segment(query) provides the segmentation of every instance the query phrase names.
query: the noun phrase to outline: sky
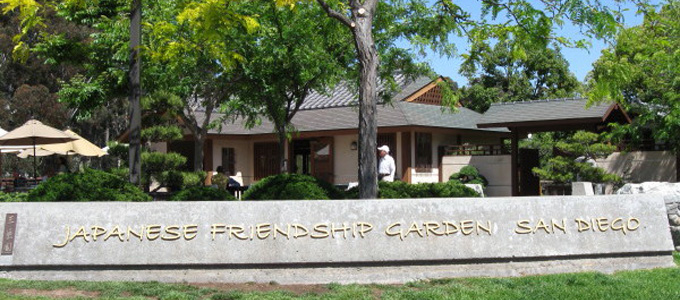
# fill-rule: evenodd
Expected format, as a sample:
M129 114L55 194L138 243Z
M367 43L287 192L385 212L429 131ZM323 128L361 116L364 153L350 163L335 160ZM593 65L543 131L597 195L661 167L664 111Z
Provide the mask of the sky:
M589 49L575 48L568 48L562 47L562 54L569 63L570 69L575 75L579 81L584 81L588 73L592 68L592 64L599 58L601 51L607 47L607 43L605 41L590 39L591 46ZM465 85L467 81L463 76L459 74L459 68L462 62L461 57L446 58L448 57L440 57L433 53L429 53L427 57L419 59L422 61L428 62L435 72L441 75L449 77L461 85ZM629 10L623 12L624 16L624 26L629 27L640 25L644 18L640 15L636 15L636 8L631 5L621 8ZM472 14L472 17L481 18L480 1L463 0L457 2L461 7ZM583 38L576 26L567 26L557 30L557 35L574 38ZM459 53L464 53L468 51L466 38L454 37L453 41L458 47ZM616 5L615 1L611 0L602 0L607 5ZM657 4L661 1L653 1L652 3Z

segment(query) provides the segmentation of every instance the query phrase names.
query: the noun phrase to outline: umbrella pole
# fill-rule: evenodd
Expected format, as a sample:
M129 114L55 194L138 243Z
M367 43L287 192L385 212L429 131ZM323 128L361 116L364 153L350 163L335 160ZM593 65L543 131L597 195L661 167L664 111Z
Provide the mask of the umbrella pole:
M37 177L37 166L36 149L36 140L37 139L33 138L33 147L34 167L34 181Z

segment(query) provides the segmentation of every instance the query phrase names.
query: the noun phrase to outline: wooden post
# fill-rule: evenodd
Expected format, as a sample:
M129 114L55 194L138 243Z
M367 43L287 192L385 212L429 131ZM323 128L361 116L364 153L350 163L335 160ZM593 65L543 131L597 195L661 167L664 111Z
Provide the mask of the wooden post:
M512 196L519 196L519 188L518 165L518 144L519 134L517 128L510 128L512 133L511 144L511 182Z
M129 121L130 119L129 176L130 182L136 185L141 185L141 110L140 106L141 90L140 82L141 64L141 59L139 50L141 43L141 0L133 0L131 9L130 20L130 50L129 63L130 67L129 71L130 91L129 98L130 106Z
M680 152L675 152L674 154L676 157L676 177L675 182L680 182Z

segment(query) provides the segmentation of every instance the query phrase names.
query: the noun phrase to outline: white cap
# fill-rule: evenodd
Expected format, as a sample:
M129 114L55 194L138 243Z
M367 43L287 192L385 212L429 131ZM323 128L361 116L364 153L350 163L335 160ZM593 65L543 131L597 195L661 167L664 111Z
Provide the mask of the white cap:
M386 145L382 145L384 146L378 147L378 150L385 151L388 153L390 152L390 150L388 146Z

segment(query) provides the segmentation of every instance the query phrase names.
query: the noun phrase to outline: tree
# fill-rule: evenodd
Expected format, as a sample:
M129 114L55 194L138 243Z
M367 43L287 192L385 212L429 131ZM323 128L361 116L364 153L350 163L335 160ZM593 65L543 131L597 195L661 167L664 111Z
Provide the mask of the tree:
M280 7L273 2L255 1L250 9L252 15L258 15L259 26L257 33L253 34L251 41L243 44L245 60L242 64L244 75L234 89L236 98L260 113L251 116L249 124L254 124L254 118L261 116L268 118L274 125L279 140L280 166L281 172L287 172L284 157L286 141L295 129L290 122L307 97L312 91L323 92L344 78L352 59L350 44L350 36L335 22L325 17L322 12L316 5L308 3L300 3L292 7Z
M418 0L382 2L377 0L335 0L331 1L317 0L329 16L341 22L352 32L359 66L359 164L360 198L377 198L376 160L375 156L377 129L375 115L377 96L379 56L376 46L393 46L393 41L399 37L404 37L418 50L429 48L452 54L455 47L448 42L448 34L453 33L467 36L473 44L493 40L503 43L508 42L513 52L520 56L524 49L546 44L550 39L567 45L586 46L582 40L576 41L553 35L553 29L568 20L577 25L588 29L584 32L588 35L600 38L615 33L618 27L617 20L618 12L603 5L598 1L572 1L562 2L543 0L534 5L528 1L520 0L482 0L482 20L475 20L464 10L450 0L438 0L430 7L424 1ZM390 26L376 30L375 25L386 25L380 19L392 21Z
M635 141L643 139L646 131L650 130L653 137L670 145L676 153L680 153L680 80L680 20L680 1L668 0L659 11L649 8L646 12L643 24L623 30L617 37L615 45L602 52L602 56L595 62L589 81L589 99L594 102L613 100L618 102L627 110L637 116L630 126L616 127L617 135Z
M151 73L160 74L156 79L157 84L148 90L166 90L180 97L185 105L178 112L186 127L194 137L194 171L203 171L203 149L207 134L214 122L213 115L215 110L230 100L233 93L233 87L243 75L238 63L244 60L241 48L247 43L247 38L259 26L255 19L238 12L238 2L197 1L195 2L172 2L158 8L160 13L149 20L153 29L150 33L148 49L152 66Z
M575 96L579 83L575 76L569 71L569 64L561 55L559 47L527 49L525 54L514 58L511 47L506 43L498 43L492 47L483 43L474 47L466 57L460 71L466 76L469 82L467 86L462 89L460 101L467 107L482 113L488 109L491 103L534 100L553 98L562 98Z
M37 118L52 126L63 127L68 123L69 110L57 101L57 95L60 80L67 80L78 71L78 67L68 66L58 66L46 64L40 54L35 52L29 53L21 60L14 59L12 54L14 48L13 37L20 32L20 19L17 13L0 14L0 126L8 130L21 125L31 118ZM81 28L71 25L52 15L49 20L54 24L49 29L49 34L68 35L75 38L87 35ZM26 38L26 43L35 46L40 40L38 33L32 32Z
M543 180L551 180L558 183L568 183L576 181L586 181L600 183L616 183L621 181L620 177L614 174L607 173L601 168L594 166L594 159L606 157L617 149L615 146L597 141L599 138L598 134L582 131L578 131L572 136L564 140L556 143L556 147L561 153L561 155L557 155L548 159L547 163L539 168L533 168L532 171Z

